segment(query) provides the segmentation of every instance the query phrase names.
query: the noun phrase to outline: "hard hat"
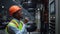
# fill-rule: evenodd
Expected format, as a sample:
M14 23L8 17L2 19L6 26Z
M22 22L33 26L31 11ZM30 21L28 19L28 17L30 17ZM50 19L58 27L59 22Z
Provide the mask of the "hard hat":
M16 5L14 5L10 7L9 10L10 16L14 15L12 14L14 13L18 11L18 10L22 10L20 9L22 8Z

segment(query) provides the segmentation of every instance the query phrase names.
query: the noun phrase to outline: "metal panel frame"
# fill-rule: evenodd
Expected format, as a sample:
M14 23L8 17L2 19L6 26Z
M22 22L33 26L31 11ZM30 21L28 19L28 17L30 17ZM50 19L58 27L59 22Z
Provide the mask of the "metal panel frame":
M59 29L58 25L59 27L58 23L59 25L58 16L59 18L58 14L59 10L58 9L58 0L55 0L55 7L56 11L55 9L56 13L56 31L55 29L56 34L60 34L58 32L58 27Z

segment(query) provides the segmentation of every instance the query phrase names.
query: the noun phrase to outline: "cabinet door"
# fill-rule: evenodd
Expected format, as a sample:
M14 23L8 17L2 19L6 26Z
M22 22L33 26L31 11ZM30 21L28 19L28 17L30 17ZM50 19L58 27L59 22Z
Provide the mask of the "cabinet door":
M54 9L55 5L54 7L54 1L52 1L49 5L50 9L49 14L50 15L49 18L49 33L51 34L55 34L55 7Z

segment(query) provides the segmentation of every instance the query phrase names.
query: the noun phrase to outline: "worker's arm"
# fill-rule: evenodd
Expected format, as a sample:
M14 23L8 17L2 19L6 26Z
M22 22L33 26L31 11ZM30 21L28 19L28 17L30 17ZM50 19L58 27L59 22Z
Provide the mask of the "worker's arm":
M27 27L26 23L27 25L28 19L26 17L23 23L23 26L21 32L23 34L27 34L26 25Z

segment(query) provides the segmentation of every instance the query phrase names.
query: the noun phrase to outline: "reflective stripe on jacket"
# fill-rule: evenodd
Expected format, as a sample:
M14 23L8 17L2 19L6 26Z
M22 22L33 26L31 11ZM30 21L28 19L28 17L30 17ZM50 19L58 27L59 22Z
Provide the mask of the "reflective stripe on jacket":
M23 22L21 20L18 24L18 21L16 19L12 19L9 23L6 28L6 32L8 33L8 26L10 26L18 28L20 30L22 30L23 24Z

